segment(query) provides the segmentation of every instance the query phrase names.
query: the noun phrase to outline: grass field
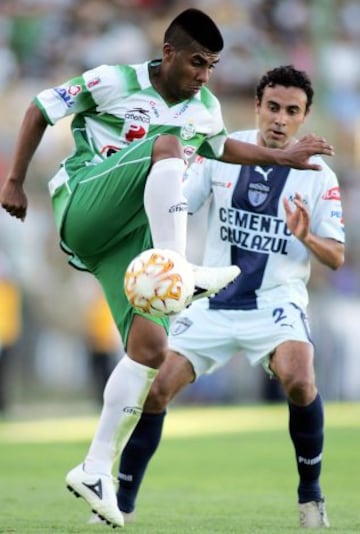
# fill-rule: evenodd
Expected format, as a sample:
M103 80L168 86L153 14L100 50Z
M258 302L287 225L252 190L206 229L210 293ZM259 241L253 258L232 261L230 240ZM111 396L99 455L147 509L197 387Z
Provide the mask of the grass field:
M238 533L289 534L297 532L296 483L295 462L287 431L287 411L283 405L261 407L225 408L173 408L167 418L162 444L150 467L138 500L137 523L125 526L125 531L134 534L187 534ZM0 421L0 533L42 534L59 533L63 534L113 531L109 526L87 526L89 511L84 501L75 499L64 487L64 474L83 458L96 424L97 417L29 421ZM350 534L360 533L360 405L344 403L326 405L326 449L324 454L322 483L331 524L331 532Z

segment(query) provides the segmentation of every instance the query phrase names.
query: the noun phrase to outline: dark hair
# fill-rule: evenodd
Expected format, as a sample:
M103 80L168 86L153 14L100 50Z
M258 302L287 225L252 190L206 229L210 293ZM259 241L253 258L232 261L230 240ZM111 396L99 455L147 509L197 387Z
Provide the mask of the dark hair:
M182 12L171 22L164 35L164 42L168 42L177 48L186 48L189 44L189 36L198 43L214 53L221 51L224 45L223 39L220 31L212 19L205 13L195 8L191 8Z
M306 93L307 97L306 112L311 108L314 92L311 82L306 72L295 69L293 65L287 65L285 66L281 66L268 71L260 80L255 91L257 99L261 102L265 87L273 87L276 85L280 85L286 87L296 87L301 89Z

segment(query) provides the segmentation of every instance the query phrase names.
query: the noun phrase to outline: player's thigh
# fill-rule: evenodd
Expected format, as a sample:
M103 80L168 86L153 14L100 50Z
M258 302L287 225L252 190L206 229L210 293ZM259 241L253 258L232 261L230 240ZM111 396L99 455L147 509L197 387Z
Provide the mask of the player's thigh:
M313 345L308 342L300 341L286 341L278 345L270 360L270 367L272 371L279 379L279 380L284 383L297 381L296 382L307 384L313 384L315 381L315 375L313 362L314 358L314 354Z
M238 324L241 325L238 332L244 347L245 354L252 366L261 363L270 373L269 364L270 355L274 354L277 348L288 342L297 342L311 349L312 345L309 326L305 311L295 304L284 302L267 308L256 310L239 311L238 320Z
M170 349L186 357L191 363L196 376L211 373L226 364L239 348L232 335L232 330L231 325L226 316L220 310L209 310L208 299L202 299L193 304L187 309L182 312L171 325L168 344Z
M134 142L128 147L112 155L105 161L93 166L89 166L79 171L73 179L72 183L76 182L64 219L62 230L62 237L67 246L79 256L97 253L105 248L110 248L140 226L147 224L147 219L143 199L145 185L150 168L153 140L141 142Z
M129 303L125 295L124 288L124 276L126 268L132 259L141 252L151 247L151 237L147 226L143 226L135 230L118 244L109 249L109 248L96 255L79 257L91 273L95 275L102 287L117 327L120 333L124 345L126 348L129 333L134 317L136 313ZM166 318L158 318L145 314L140 314L153 322L162 326L168 331L168 326L169 320Z

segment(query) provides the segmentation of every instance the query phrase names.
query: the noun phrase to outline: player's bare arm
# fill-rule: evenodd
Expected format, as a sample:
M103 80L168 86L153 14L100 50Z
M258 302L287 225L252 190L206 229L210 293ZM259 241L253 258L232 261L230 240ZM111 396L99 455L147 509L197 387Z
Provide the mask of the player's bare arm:
M290 145L285 149L272 149L227 138L224 147L224 152L221 160L228 163L235 163L247 165L252 165L256 164L261 165L271 164L288 166L296 169L307 170L322 170L320 165L309 162L309 158L314 155L318 154L331 156L334 155L334 148L325 139L311 134L304 137L297 142Z
M12 216L24 220L27 210L27 198L23 186L25 180L28 167L35 152L41 140L47 125L44 117L38 107L32 103L28 108L24 116L15 150L12 166L2 187L0 193L0 202L3 208Z
M310 230L310 213L303 202L300 194L297 192L294 199L295 209L292 209L290 203L287 198L283 198L283 203L286 214L287 225L290 231L308 248L321 263L335 270L342 266L344 262L344 244L333 239L320 237L314 234Z

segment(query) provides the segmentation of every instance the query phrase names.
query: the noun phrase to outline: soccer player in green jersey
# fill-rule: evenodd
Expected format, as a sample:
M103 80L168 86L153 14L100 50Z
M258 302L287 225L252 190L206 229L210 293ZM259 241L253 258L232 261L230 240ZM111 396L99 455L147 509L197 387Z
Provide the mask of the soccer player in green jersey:
M153 247L172 249L185 256L187 205L181 186L187 159L196 154L230 163L284 165L300 169L318 170L319 166L308 161L313 154L333 155L333 149L325 140L316 136L307 136L286 150L270 149L228 138L217 98L205 87L223 49L223 39L215 23L204 13L195 9L188 9L178 15L165 31L162 59L138 65L101 65L57 87L42 91L29 106L22 124L11 169L0 194L0 202L10 215L24 220L27 206L24 184L28 166L47 127L68 115L74 115L71 126L75 147L71 155L62 162L59 170L49 183L55 220L63 250L69 254L71 264L94 274L101 284L126 348L126 353L114 370L107 383L104 393L104 403L97 430L84 461L68 473L66 480L69 489L84 498L95 512L113 526L123 526L124 520L118 508L111 474L114 460L123 449L140 417L145 399L166 353L168 321L135 312L128 304L122 288L124 271L130 260L143 250ZM193 266L198 297L215 293L232 281L240 271L236 266L205 268Z

